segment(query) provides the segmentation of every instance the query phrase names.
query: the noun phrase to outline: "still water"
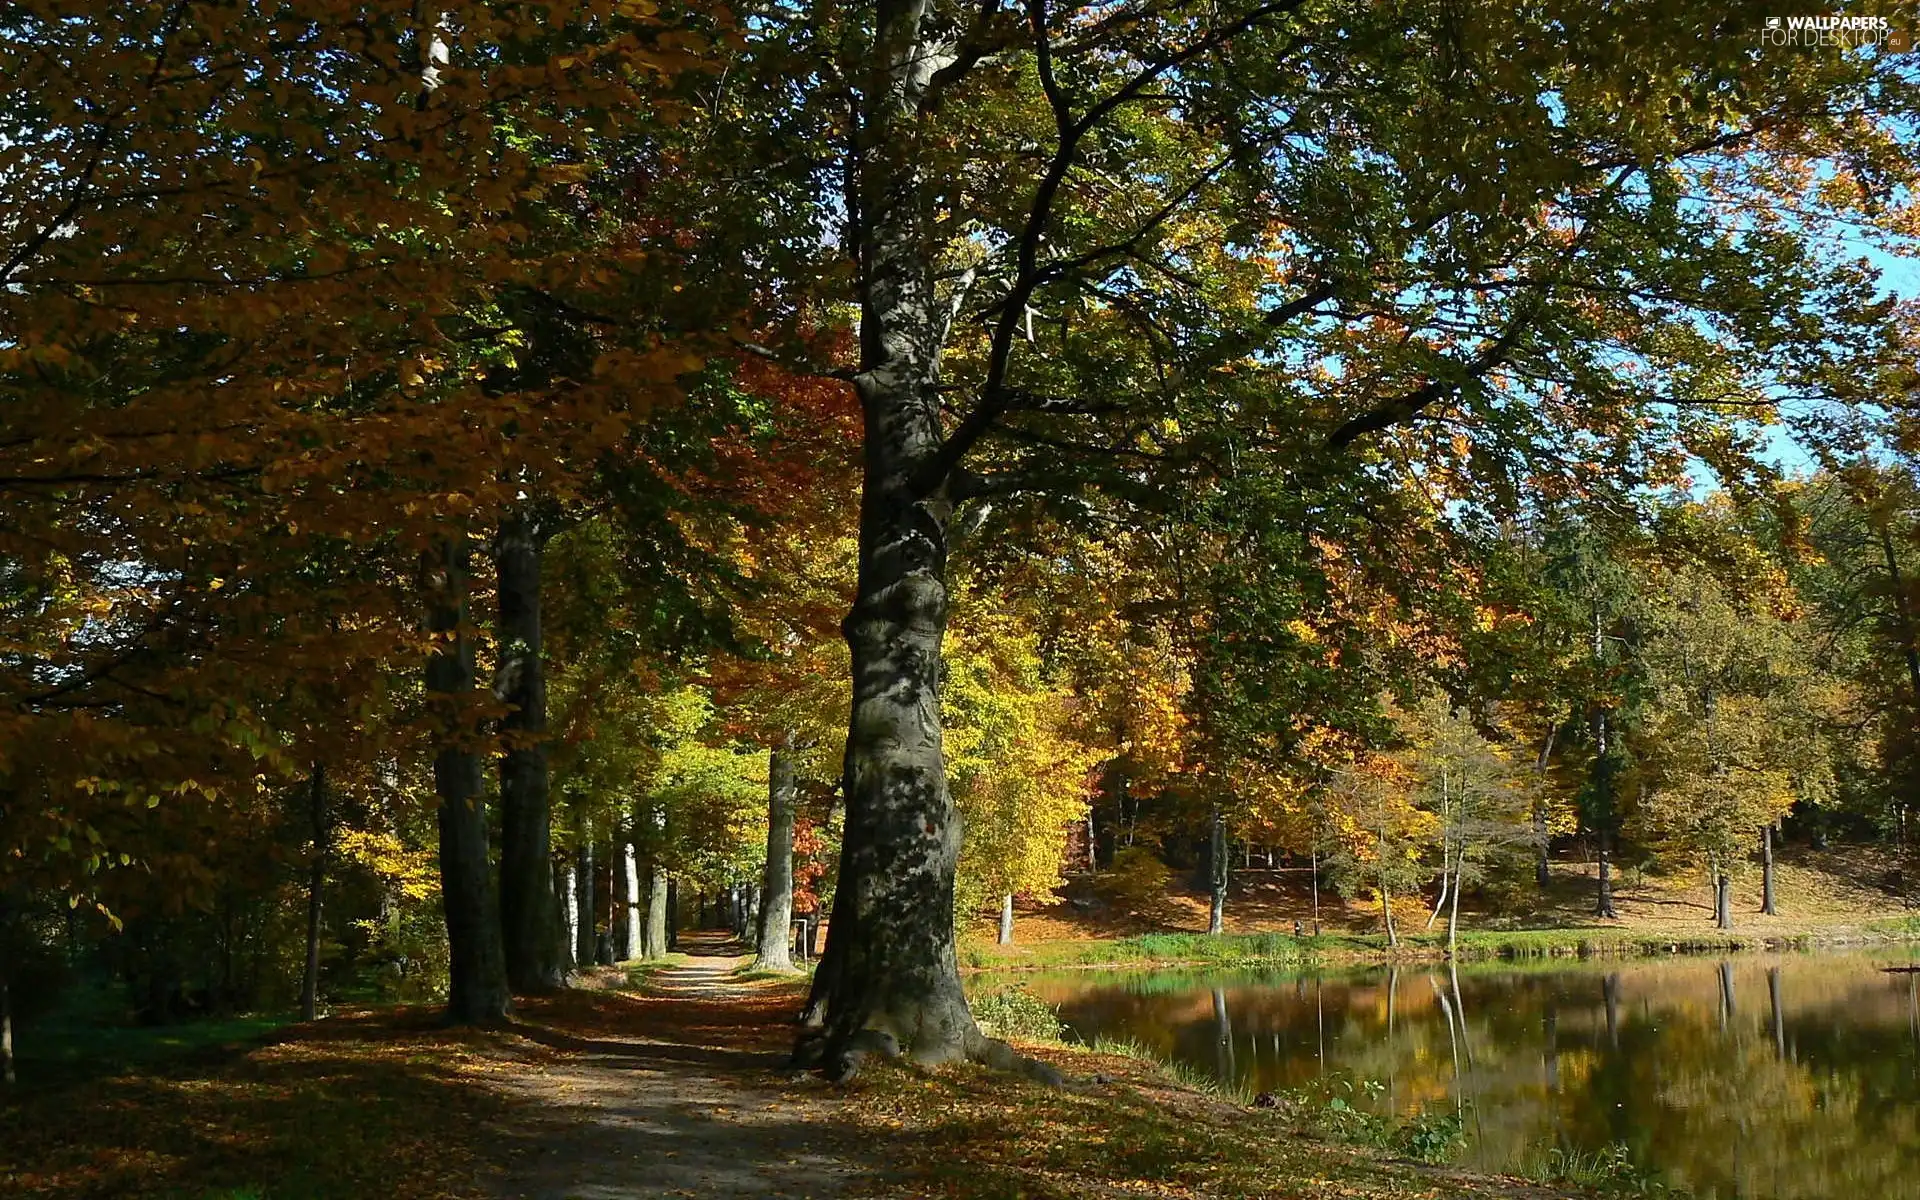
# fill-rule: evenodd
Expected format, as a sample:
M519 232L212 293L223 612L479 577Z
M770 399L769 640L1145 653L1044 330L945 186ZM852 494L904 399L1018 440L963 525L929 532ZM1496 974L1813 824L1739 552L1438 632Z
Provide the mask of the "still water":
M1434 964L1327 974L1057 974L1031 983L1083 1041L1102 1035L1132 1040L1195 1067L1262 1091L1329 1088L1358 1107L1404 1116L1444 1109L1461 1112L1468 1140L1460 1162L1490 1172L1517 1173L1551 1146L1592 1152L1623 1144L1643 1171L1706 1200L1739 1197L1797 1200L1920 1198L1920 974L1886 972L1883 966L1911 964L1909 951L1890 954L1664 959L1538 969Z

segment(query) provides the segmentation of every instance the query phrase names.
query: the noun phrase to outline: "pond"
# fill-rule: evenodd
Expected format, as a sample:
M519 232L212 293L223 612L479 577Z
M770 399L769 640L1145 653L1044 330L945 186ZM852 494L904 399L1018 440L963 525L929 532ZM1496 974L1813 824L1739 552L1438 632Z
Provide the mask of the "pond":
M1520 1175L1553 1149L1629 1157L1636 1174L1708 1198L1752 1197L1779 1200L1920 1196L1920 975L1882 969L1912 961L1908 951L1889 954L1665 959L1550 966L1427 964L1319 974L1062 973L1034 978L1030 990L1054 1005L1078 1039L1121 1038L1252 1091L1295 1092L1401 1118L1452 1112L1462 1119L1467 1142L1456 1162L1483 1171Z

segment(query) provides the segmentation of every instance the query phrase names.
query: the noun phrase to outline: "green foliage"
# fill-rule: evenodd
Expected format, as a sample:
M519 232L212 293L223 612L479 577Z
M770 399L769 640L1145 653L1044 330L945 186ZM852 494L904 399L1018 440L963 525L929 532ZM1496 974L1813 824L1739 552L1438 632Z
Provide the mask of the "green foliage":
M983 1032L993 1037L1034 1041L1060 1041L1066 1031L1057 1011L1050 1005L1018 985L973 994L969 998L969 1007Z
M1557 1146L1547 1147L1535 1154L1523 1172L1526 1178L1538 1183L1583 1188L1606 1196L1660 1196L1684 1198L1688 1193L1669 1186L1655 1174L1638 1165L1626 1143L1615 1143L1605 1148L1591 1152Z

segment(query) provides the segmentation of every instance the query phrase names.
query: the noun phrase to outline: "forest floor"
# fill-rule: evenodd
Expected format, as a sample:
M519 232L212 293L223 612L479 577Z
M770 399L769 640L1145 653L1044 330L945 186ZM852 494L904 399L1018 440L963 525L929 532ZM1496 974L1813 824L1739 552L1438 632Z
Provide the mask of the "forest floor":
M1470 956L1595 952L1847 943L1920 937L1920 864L1893 847L1837 845L1823 851L1796 845L1782 847L1776 858L1776 916L1761 914L1761 877L1757 867L1736 877L1732 891L1736 927L1730 936L1714 928L1711 889L1698 872L1671 876L1616 870L1611 882L1617 919L1594 917L1598 866L1590 862L1555 860L1544 892L1525 880L1496 897L1469 892L1460 909L1462 952ZM976 922L964 935L968 964L983 968L1103 963L1102 947L1112 947L1116 963L1184 958L1197 944L1178 935L1205 933L1209 895L1178 876L1164 892L1133 903L1120 899L1102 878L1081 873L1046 904L1023 900L1017 907L1015 945L994 946L997 912ZM1239 868L1231 876L1224 924L1229 935L1289 934L1297 927L1311 931L1315 917L1311 870L1305 866ZM1327 937L1301 942L1298 957L1382 958L1386 951L1378 902L1345 901L1322 879L1318 917ZM1431 897L1412 896L1395 903L1396 918L1409 955L1437 954L1446 918L1426 928ZM1282 958L1290 947L1274 943ZM1220 953L1236 954L1230 941Z
M605 971L586 988L524 1003L519 1024L496 1031L447 1031L424 1009L356 1011L128 1071L23 1086L0 1096L0 1194L25 1200L174 1197L184 1200L424 1200L428 1198L614 1200L675 1196L884 1197L1347 1197L1351 1200L1560 1195L1517 1180L1481 1178L1300 1136L1287 1117L1178 1085L1153 1063L1056 1046L1027 1047L1061 1066L1074 1080L1058 1090L965 1066L932 1070L876 1066L842 1089L784 1066L800 984L737 978L735 948L694 935L687 960L650 974L636 991L626 976Z

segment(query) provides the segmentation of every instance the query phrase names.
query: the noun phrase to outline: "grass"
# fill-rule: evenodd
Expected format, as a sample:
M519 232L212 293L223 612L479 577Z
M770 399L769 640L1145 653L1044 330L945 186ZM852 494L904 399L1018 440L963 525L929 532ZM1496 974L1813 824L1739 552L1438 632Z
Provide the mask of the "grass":
M1164 933L1112 938L1067 939L1022 944L1009 948L980 943L963 943L962 960L969 969L993 971L1142 966L1263 967L1442 959L1447 955L1444 934L1403 935L1396 949L1380 934L1328 934L1299 937L1283 933L1222 934ZM1789 931L1772 930L1694 931L1605 927L1461 931L1456 942L1460 962L1568 958L1606 958L1812 948L1820 946L1920 940L1920 917L1878 919L1858 926Z
M1092 1047L1026 1046L1087 1083L1056 1090L967 1067L873 1069L854 1084L843 1118L896 1141L903 1178L888 1185L884 1194L979 1200L1064 1200L1094 1195L1222 1198L1341 1197L1347 1200L1387 1200L1540 1194L1522 1184L1468 1175L1385 1154L1380 1149L1302 1137L1295 1117L1279 1110L1249 1109L1239 1093L1222 1090L1215 1081L1173 1070L1134 1045L1107 1043ZM1387 1154L1405 1155L1419 1138L1436 1147L1454 1134L1423 1125L1402 1143L1388 1140Z

